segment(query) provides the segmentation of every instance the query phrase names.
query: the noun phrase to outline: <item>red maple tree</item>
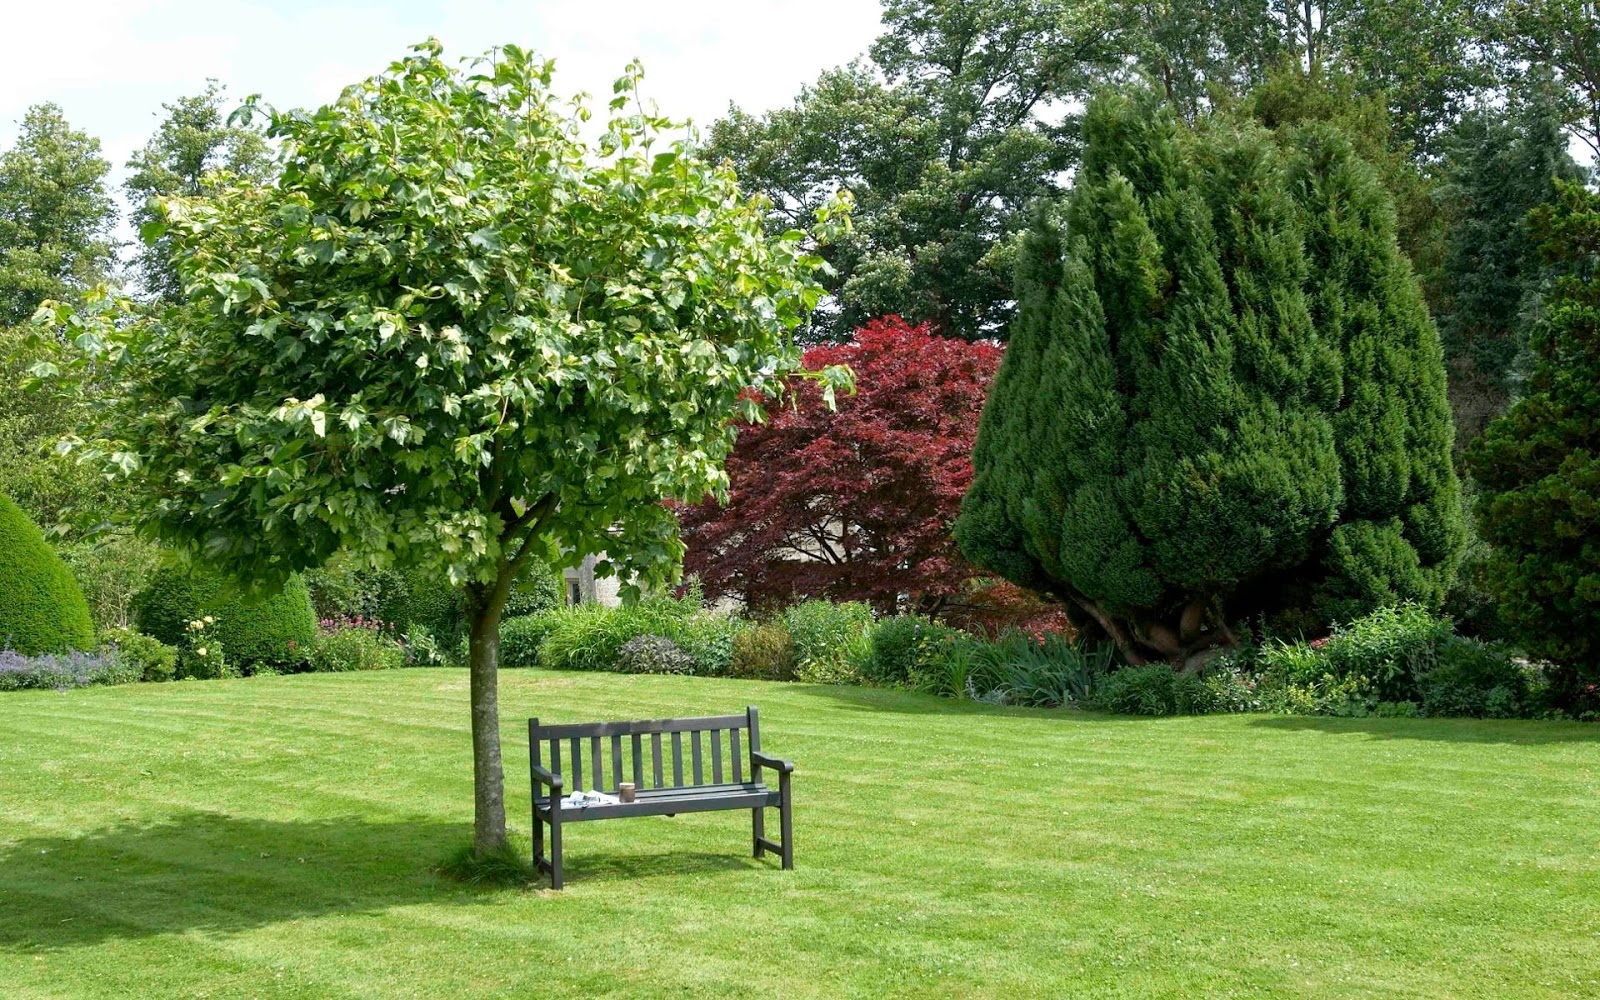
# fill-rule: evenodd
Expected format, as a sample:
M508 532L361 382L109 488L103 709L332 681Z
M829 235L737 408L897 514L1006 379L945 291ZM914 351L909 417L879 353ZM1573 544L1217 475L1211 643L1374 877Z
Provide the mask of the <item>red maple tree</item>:
M828 411L814 382L796 380L792 396L768 407L768 423L742 426L727 465L732 494L726 507L709 500L678 509L687 552L686 571L699 575L707 597L734 596L759 609L810 597L869 601L880 611L910 610L939 615L969 591L976 572L961 556L949 530L974 475L970 457L986 392L1003 356L1000 346L944 338L892 315L860 327L852 343L811 348L804 356L808 369L844 363L856 372L858 391Z

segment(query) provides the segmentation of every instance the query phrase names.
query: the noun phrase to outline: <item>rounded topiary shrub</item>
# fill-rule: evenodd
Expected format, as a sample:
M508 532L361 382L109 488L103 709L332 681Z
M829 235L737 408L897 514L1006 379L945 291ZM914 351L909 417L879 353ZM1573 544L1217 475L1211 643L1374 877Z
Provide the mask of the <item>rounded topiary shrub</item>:
M195 567L171 567L156 571L147 587L133 600L133 614L137 630L171 645L181 645L189 622L206 614L216 619L211 631L230 662L243 668L263 664L278 668L294 668L306 660L316 633L316 621L306 583L298 576L291 577L279 594L266 598L252 598L213 573Z
M80 588L65 565L47 543L41 530L5 495L0 492L0 645L25 654L93 649L94 630L88 606Z

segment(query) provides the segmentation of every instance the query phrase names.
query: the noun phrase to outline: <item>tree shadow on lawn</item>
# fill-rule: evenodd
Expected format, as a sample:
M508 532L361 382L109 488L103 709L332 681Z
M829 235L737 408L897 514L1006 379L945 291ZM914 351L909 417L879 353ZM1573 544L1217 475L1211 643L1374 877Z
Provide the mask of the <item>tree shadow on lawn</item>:
M467 886L435 874L432 866L467 836L471 828L459 822L419 819L374 822L355 817L289 822L194 811L155 823L108 828L79 836L30 837L0 847L0 952L33 952L190 931L230 933L301 918L378 913L394 907L424 903L473 905L497 890ZM626 855L593 851L572 841L570 829L566 862L567 878L587 882L627 881L759 868L765 864L747 856L747 840L734 841L725 853L668 852ZM532 888L548 888L547 877Z
M1489 720L1454 718L1352 718L1321 716L1253 716L1249 721L1252 726L1283 731L1309 731L1335 735L1359 734L1378 739L1405 739L1450 742L1519 745L1600 742L1600 724L1513 719L1509 720Z

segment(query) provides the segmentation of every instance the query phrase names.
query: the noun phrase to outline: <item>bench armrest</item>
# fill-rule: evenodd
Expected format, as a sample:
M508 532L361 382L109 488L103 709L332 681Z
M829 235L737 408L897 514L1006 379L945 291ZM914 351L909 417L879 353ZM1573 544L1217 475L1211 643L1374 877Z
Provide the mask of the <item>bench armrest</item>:
M563 787L563 780L561 776L553 773L547 768L541 765L531 765L531 770L534 776L542 783L551 787L554 792L558 796Z
M794 769L793 762L769 755L761 751L752 750L751 755L752 764L758 767L768 767L778 771L782 774L792 773Z

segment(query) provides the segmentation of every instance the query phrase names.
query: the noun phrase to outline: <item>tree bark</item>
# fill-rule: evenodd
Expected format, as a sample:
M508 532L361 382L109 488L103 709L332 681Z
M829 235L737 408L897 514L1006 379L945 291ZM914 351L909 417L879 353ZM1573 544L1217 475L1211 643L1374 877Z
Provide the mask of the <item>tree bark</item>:
M499 628L504 599L496 586L468 585L465 604L469 628L469 662L471 717L474 765L474 848L479 855L503 848L507 842L504 794L504 779L499 730L497 675L499 652Z

